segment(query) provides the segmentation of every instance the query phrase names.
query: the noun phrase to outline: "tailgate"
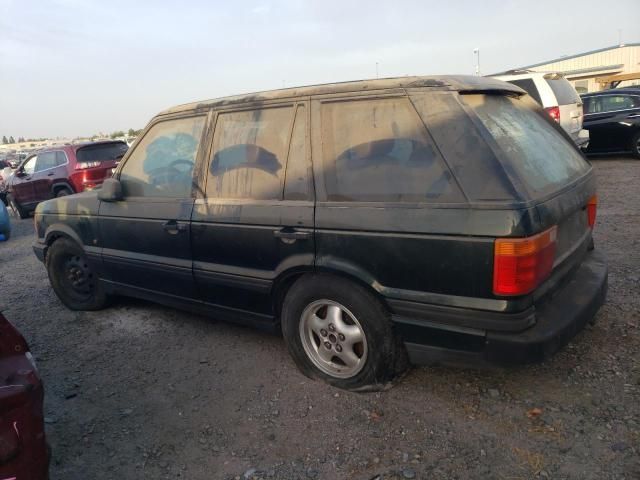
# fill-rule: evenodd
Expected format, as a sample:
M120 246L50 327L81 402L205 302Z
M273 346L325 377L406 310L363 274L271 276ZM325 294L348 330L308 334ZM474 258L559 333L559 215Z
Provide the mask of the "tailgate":
M559 106L560 114L560 125L575 138L582 128L583 124L583 108L582 103L571 103L573 104L561 105Z
M587 205L590 199L594 197L596 190L595 177L591 174L572 187L567 189L558 195L540 204L536 208L541 220L546 228L557 225L556 250L554 265L554 272L558 271L569 272L582 261L584 251L590 248L592 240L591 229L589 225Z

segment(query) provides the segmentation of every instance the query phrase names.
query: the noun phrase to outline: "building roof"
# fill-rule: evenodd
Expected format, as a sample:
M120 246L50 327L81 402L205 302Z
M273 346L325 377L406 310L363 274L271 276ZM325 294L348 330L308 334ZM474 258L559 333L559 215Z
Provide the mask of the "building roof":
M514 85L494 79L475 76L452 75L450 76L413 76L354 81L298 87L251 93L196 102L180 105L164 110L161 115L193 110L247 103L258 103L272 100L291 99L304 96L369 91L376 91L384 89L397 88L401 89L426 87L436 90L471 91L507 91L519 94L526 93L518 87Z
M577 54L565 56L550 60L522 67L519 69L527 69L558 62L592 54L599 53L610 50L627 47L633 47L640 46L640 43L628 43L626 44L618 45L597 49Z

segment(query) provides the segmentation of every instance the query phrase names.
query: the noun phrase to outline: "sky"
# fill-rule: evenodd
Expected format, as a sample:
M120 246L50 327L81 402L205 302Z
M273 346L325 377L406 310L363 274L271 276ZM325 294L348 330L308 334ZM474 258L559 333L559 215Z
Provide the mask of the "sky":
M617 0L613 9L600 0L462 1L397 0L383 2L338 0L174 1L0 0L0 136L29 137L75 137L143 127L159 111L177 104L235 94L293 86L376 77L376 61L380 77L439 74L474 74L475 67L474 48L479 48L481 74L488 74L576 53L618 44L620 32L623 43L640 42L640 0Z

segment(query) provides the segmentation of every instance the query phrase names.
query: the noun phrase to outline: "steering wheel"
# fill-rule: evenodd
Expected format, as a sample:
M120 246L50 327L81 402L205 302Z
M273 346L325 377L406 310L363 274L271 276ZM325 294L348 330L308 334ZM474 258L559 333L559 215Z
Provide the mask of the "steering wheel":
M192 161L185 159L176 159L166 166L153 169L149 173L150 183L155 186L163 186L165 187L171 185L173 182L186 174L190 174L193 168L194 164ZM186 166L186 168L177 168L180 166Z

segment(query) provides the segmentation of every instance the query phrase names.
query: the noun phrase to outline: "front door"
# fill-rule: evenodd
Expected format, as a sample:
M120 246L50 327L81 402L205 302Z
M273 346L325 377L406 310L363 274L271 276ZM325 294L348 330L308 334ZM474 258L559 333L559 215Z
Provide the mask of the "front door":
M313 219L314 205L308 142L308 106L304 103L292 103L285 105L271 105L249 110L220 112L217 116L206 182L206 196L196 201L192 221L194 264L194 275L203 300L210 305L220 307L220 312L238 321L250 323L272 321L274 313L270 291L280 275L298 269L311 269L314 263L314 249Z
M160 121L151 126L125 159L123 164L116 174L122 185L124 200L115 202L101 202L99 214L99 230L102 241L102 255L105 280L129 288L131 293L143 294L159 292L176 300L196 298L192 270L190 219L193 207L193 173L207 119L204 115Z
M35 203L35 197L32 179L33 174L34 174L37 161L37 155L34 155L25 161L14 174L11 183L11 195L18 204L22 206L29 206Z

